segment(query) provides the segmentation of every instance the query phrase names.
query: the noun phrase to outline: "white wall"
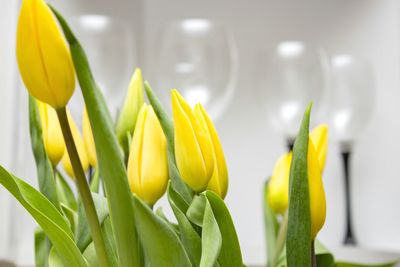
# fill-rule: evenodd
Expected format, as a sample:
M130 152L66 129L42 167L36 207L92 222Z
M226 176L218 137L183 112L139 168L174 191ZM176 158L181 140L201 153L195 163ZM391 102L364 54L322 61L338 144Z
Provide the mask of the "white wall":
M265 254L262 212L262 185L266 176L270 174L275 160L284 150L283 140L271 127L260 112L260 105L255 95L258 88L255 74L259 66L258 59L264 50L281 40L298 39L319 43L331 54L344 52L364 56L370 60L375 70L377 92L375 114L370 125L359 139L353 158L353 198L356 233L361 245L374 248L400 250L400 208L400 183L398 158L400 129L400 121L396 114L400 114L399 65L399 2L395 0L376 1L372 0L338 0L264 1L260 0L246 1L187 1L180 0L160 1L152 0L142 1L141 5L128 1L116 1L114 10L105 6L107 2L79 1L53 1L67 16L95 9L99 12L112 12L141 25L139 48L145 76L151 81L155 79L155 64L158 35L165 24L178 18L203 17L222 20L232 27L238 44L240 67L236 94L224 117L217 125L224 146L230 173L230 187L227 200L236 224L245 259L250 263L263 263ZM344 214L343 187L337 145L332 140L324 179L328 205L327 222L319 237L332 247L340 245L344 232ZM0 93L0 106L3 111L7 109L14 82L12 70L14 62L13 39L14 20L7 10L13 10L13 4L0 9L5 15L0 14L0 45L5 44L5 49L0 49L1 58L8 59L0 62L0 82L8 81ZM8 146L11 136L6 127L0 133L0 147ZM7 162L7 150L0 149L0 163ZM0 113L0 123L10 123L9 116ZM0 225L4 222L5 218L1 216Z

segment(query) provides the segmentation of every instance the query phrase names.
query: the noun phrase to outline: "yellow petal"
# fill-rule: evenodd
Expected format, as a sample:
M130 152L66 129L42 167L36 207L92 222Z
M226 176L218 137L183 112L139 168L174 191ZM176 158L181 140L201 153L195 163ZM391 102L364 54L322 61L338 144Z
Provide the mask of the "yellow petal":
M128 89L127 94L125 98L123 107L119 116L116 128L116 133L119 141L122 146L127 134L132 135L134 131L137 118L140 109L144 102L144 87L141 69L137 68L134 73L131 79Z
M54 108L58 108L65 107L74 91L75 85L75 78L73 65L70 53L63 36L50 9L43 0L23 0L18 21L16 48L18 65L24 83L31 95L37 99L50 105Z
M309 187L310 201L311 223L311 236L314 240L319 231L322 227L325 221L326 215L326 202L325 195L322 178L321 170L319 166L318 156L314 146L313 141L309 138L308 155L307 161L308 167L308 177Z
M128 177L131 191L135 193L149 205L153 205L165 193L167 185L168 179L167 143L163 131L156 115L152 107L145 104L143 104L138 116L137 124L131 145L130 153L128 161Z
M323 172L327 155L328 139L328 126L325 124L321 124L313 129L311 133L310 132L310 137L315 147L318 157L319 164L320 166L321 172Z
M84 109L82 121L83 134L83 138L88 158L89 165L93 167L97 166L97 158L95 144L91 127L89 119L87 114L86 107Z
M281 214L285 212L288 206L289 177L290 173L290 169L292 158L292 152L287 153L280 157L274 167L273 171L268 187L268 198L267 200L272 210L276 213Z
M200 123L206 131L210 140L212 144L212 149L214 164L214 169L213 174L208 184L207 189L211 190L218 194L222 198L224 199L227 193L228 187L228 173L225 159L222 147L216 130L212 121L201 104L197 104L194 109L195 115L198 119Z
M53 165L56 166L61 159L64 153L65 149L65 145L62 133L56 112L53 108L42 102L38 101L38 107L41 120L42 128L42 135L46 151L49 158Z
M69 123L74 141L76 147L78 152L79 158L81 162L84 172L88 171L89 165L89 164L85 146L82 136L75 122L69 112L67 114ZM65 170L70 177L75 177L73 170L67 150L62 159L63 166Z
M205 190L212 175L214 167L214 164L212 152L212 146L205 129L203 128L194 115L192 110L177 90L172 90L172 106L175 131L175 154L177 166L182 178L194 191L199 192Z

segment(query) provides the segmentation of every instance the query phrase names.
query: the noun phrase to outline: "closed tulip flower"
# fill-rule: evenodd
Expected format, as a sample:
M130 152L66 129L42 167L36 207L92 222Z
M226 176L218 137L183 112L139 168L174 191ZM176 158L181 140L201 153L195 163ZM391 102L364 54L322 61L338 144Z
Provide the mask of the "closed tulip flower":
M17 59L20 72L25 85L32 96L41 101L51 105L54 109L65 107L74 91L75 85L75 77L73 65L70 53L64 38L50 9L43 0L23 0L18 21L16 47Z
M82 167L84 171L87 171L89 167L89 163L87 154L84 142L81 134L75 122L69 112L68 113L68 119L72 134L78 153L80 161L81 161ZM64 169L69 176L73 178L75 177L71 163L68 153L69 152L65 152L62 161Z
M53 166L57 165L61 159L65 151L65 146L63 137L59 122L57 116L56 111L51 107L45 103L38 101L38 107L41 121L42 129L42 135L46 151L49 158Z
M163 131L156 115L151 105L143 104L138 116L136 127L131 145L127 168L127 172L131 191L135 193L149 205L153 205L165 193L168 181L167 142Z
M97 158L95 144L91 127L89 119L87 113L86 108L84 108L83 117L82 115L82 120L83 138L87 154L89 165L93 167L97 166Z
M195 115L191 108L177 90L172 90L172 106L174 126L175 157L178 169L183 180L196 192L200 192L206 189L214 170L214 160L211 141L204 126Z
M310 134L308 150L308 173L310 197L310 201L312 228L312 234L314 238L321 228L325 220L326 208L325 195L323 187L322 177L323 167L325 164L327 149L328 130L326 125L320 125L313 130ZM292 153L287 153L278 160L276 164L268 186L268 198L267 200L272 210L277 213L282 213L286 211L288 206L288 199L289 181L290 169L292 157Z
M133 136L132 135L134 131L139 111L142 106L144 102L144 87L141 69L137 68L134 73L131 79L126 97L125 96L124 104L118 119L116 128L116 132L119 143L126 149L128 148L126 141L127 135Z
M328 126L325 124L321 124L313 129L311 133L310 132L310 137L313 142L314 145L317 152L320 168L323 173L323 169L324 170L327 153L328 143Z
M212 144L212 148L214 163L214 170L211 178L208 184L207 189L213 191L219 195L220 197L224 199L227 193L228 187L228 173L225 159L222 147L216 130L212 121L201 104L197 104L194 109L195 115L199 120L203 127L206 131Z

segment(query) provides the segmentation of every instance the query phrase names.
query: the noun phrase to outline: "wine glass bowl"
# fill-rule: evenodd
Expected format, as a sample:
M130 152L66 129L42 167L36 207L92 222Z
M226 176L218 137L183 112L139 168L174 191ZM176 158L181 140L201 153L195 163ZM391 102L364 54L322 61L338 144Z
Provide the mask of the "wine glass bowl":
M162 36L158 68L157 72L158 90L163 101L170 107L170 89L177 88L192 107L199 102L203 104L213 119L218 119L227 107L231 100L234 93L238 65L238 61L236 47L232 33L228 27L222 23L205 19L186 19L174 22L167 26L164 31Z
M301 120L304 110L311 101L313 102L313 114L318 117L322 116L328 88L327 84L329 65L326 54L322 48L312 44L299 41L286 41L278 44L268 59L267 67L262 77L265 85L261 92L261 100L267 116L274 126L286 136L287 140L292 140L297 133L299 124Z
M94 75L100 89L103 93L111 113L113 117L115 117L121 105L127 89L130 77L134 70L135 48L133 29L124 21L118 18L104 15L94 14L86 14L73 19L71 24L86 52ZM75 94L71 102L70 107L73 116L81 117L83 102L79 94Z
M366 61L347 54L333 56L331 61L332 77L332 93L330 98L330 109L332 130L342 146L350 146L361 133L367 125L373 113L374 101L374 89L373 74L370 66Z

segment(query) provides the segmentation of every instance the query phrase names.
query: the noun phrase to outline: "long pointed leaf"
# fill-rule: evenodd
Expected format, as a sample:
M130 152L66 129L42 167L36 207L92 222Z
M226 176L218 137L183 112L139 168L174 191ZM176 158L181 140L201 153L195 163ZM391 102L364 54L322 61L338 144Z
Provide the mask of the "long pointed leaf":
M306 110L302 121L300 129L293 148L293 155L290 174L289 199L288 224L287 239L286 243L287 251L287 260L288 266L311 266L311 229L310 204L308 182L307 160L309 133L309 124L311 108L311 103Z
M77 267L81 267L87 266L86 262L80 252L78 248L73 241L73 234L67 222L61 214L47 198L31 186L22 180L13 176L0 166L0 182L21 204L31 215L36 221L47 235L57 252L65 266Z
M94 137L100 172L104 182L107 196L111 219L115 236L118 251L119 265L124 267L139 266L140 262L140 258L135 247L137 243L137 237L134 222L134 213L132 203L132 199L128 184L126 171L120 148L116 138L107 108L105 104L104 99L95 82L88 63L87 57L83 49L64 19L57 11L52 8L64 32L66 38L69 44L72 57L78 79L83 95Z
M211 191L206 191L205 194L209 202L221 233L222 237L222 243L221 250L219 256L218 261L221 267L243 267L243 261L240 247L239 242L235 228L229 211L224 202L218 195Z
M32 149L34 156L36 164L37 170L37 175L39 187L40 191L50 200L56 208L60 210L60 206L55 183L53 168L49 159L46 152L43 140L42 133L42 125L40 119L39 112L36 100L31 96L29 96L29 119L31 142Z
M189 255L189 257L194 267L196 267L200 265L202 246L200 237L188 219L185 214L187 207L183 207L182 203L185 203L181 196L174 190L172 186L168 186L168 199L172 209L178 222L179 231L181 240Z
M179 238L173 229L161 218L153 213L151 209L143 202L134 195L134 205L136 213L135 220L139 236L146 255L146 259L148 259L152 267L193 267L184 248Z

